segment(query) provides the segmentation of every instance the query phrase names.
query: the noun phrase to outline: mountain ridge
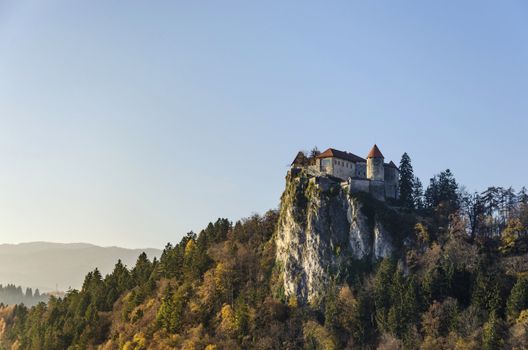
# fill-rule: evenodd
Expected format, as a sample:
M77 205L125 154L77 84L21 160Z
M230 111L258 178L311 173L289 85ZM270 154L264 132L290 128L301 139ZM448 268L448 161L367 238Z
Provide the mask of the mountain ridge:
M106 247L84 242L72 243L64 243L40 241L12 244L8 243L0 244L0 284L14 284L26 287L37 288L44 292L57 289L65 291L71 288L80 289L85 274L97 267L103 274L110 273L117 260L121 260L125 266L133 266L139 255L144 252L151 258L159 258L161 250L153 248L135 249L112 246Z

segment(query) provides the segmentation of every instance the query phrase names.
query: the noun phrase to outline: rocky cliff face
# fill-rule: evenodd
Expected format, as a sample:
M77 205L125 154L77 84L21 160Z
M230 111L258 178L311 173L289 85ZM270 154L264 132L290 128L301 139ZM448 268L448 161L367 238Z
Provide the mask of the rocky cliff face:
M287 298L295 297L299 303L316 303L324 292L331 278L335 277L349 265L359 261L374 261L391 254L394 248L392 236L385 227L382 218L373 206L366 207L364 197L350 194L347 186L325 176L310 175L306 170L291 169L286 178L286 188L281 200L281 207L276 239L276 260L281 274L284 293ZM380 206L385 206L381 203L376 204Z

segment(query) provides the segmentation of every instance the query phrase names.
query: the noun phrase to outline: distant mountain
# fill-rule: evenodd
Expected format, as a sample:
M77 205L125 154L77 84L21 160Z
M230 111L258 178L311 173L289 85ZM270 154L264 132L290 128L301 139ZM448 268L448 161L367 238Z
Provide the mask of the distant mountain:
M38 288L43 292L52 291L57 288L65 292L69 287L79 289L86 273L98 267L103 275L112 271L117 260L121 259L123 263L129 267L133 267L139 255L144 251L150 259L161 256L161 249L129 249L117 247L104 247L83 243L68 243L32 242L17 244L0 244L0 284L5 285L9 283L26 287Z

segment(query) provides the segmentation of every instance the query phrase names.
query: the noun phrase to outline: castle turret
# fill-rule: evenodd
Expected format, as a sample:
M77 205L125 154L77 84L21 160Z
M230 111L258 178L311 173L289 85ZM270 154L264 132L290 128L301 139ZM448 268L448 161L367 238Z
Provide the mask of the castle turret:
M384 163L384 156L376 145L374 145L367 156L367 177L370 181L369 186L369 191L373 197L384 202L385 198L385 186L384 182L385 178Z
M367 157L367 178L373 181L384 181L385 176L384 175L384 156L375 144L370 151Z

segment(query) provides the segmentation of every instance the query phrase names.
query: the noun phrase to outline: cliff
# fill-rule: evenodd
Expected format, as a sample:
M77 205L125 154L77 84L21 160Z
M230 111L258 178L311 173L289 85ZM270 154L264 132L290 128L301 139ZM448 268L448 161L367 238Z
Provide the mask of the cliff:
M291 169L286 178L286 187L281 199L280 213L276 234L276 263L281 277L284 296L288 299L295 297L298 303L317 303L322 296L330 280L341 277L355 264L374 262L393 253L397 244L394 233L390 231L391 217L398 215L385 204L377 201L366 194L351 194L347 186L329 176L317 176L303 169Z

